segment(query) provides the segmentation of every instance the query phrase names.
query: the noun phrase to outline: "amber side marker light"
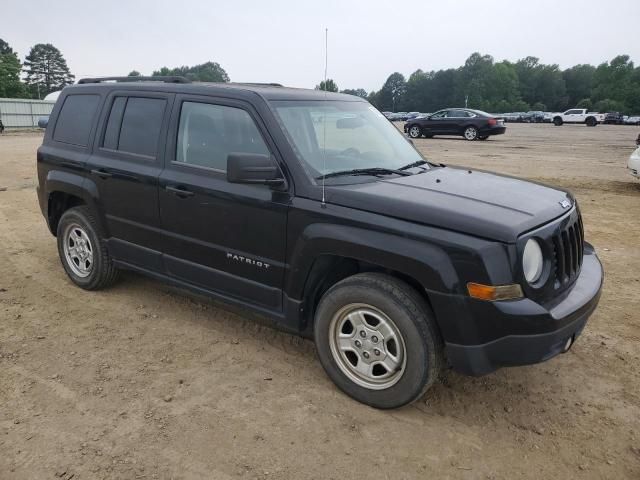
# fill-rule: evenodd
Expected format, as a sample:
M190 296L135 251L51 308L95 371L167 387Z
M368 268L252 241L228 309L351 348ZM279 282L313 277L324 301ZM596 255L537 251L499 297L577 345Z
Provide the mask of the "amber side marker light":
M468 293L471 297L488 301L493 301L515 299L523 297L523 293L520 285L516 284L496 286L486 285L471 282L467 284Z

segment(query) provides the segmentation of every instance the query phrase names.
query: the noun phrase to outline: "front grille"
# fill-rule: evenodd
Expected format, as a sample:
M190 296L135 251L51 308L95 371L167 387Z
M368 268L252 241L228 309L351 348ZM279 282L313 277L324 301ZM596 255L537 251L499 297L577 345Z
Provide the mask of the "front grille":
M583 259L584 243L584 234L582 220L581 216L578 211L577 217L570 223L552 237L555 263L555 278L554 287L557 289L572 282L579 274Z

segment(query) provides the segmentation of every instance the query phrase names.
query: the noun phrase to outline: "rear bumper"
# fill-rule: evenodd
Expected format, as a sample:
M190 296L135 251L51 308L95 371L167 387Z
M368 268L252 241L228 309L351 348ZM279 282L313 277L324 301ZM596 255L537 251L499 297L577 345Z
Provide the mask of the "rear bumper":
M497 126L489 128L479 130L479 135L482 136L487 135L491 136L492 135L497 135L504 134L506 131L506 126Z
M489 373L501 367L533 364L547 360L567 350L578 337L598 304L602 288L603 272L600 262L590 245L586 250L580 275L566 297L551 306L544 307L526 299L514 301L488 303L495 317L490 320L495 325L500 324L506 330L502 336L482 344L462 344L445 342L448 361L453 368L462 373L476 376ZM535 332L537 324L540 330ZM482 310L485 315L488 310ZM508 331L511 325L512 332ZM477 319L482 323L483 319Z

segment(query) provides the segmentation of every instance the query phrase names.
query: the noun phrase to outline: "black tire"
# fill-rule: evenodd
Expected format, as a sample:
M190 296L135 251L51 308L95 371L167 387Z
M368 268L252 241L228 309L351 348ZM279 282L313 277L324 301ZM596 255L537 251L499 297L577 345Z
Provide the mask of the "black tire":
M114 283L118 276L119 271L114 265L108 253L101 229L90 208L85 206L78 206L65 211L58 224L57 231L57 242L59 256L64 269L71 280L78 286L87 290L96 290L104 288ZM91 263L85 276L78 273L79 267L71 264L75 260L68 258L65 248L65 242L68 242L73 228L77 227L75 231L85 235L88 240L86 250L91 250Z
M316 311L314 329L315 341L319 359L327 374L338 387L349 396L372 407L384 409L395 408L411 403L422 396L434 383L438 378L444 362L443 344L437 328L434 316L425 300L409 285L393 277L378 273L361 273L347 278L332 286L323 296ZM351 305L372 307L387 316L400 334L401 344L404 349L404 366L400 373L390 372L398 378L393 385L379 389L368 388L357 383L345 373L344 361L340 361L340 354L332 353L332 341L334 318ZM377 341L375 334L369 338L361 338L356 335L357 326L350 338L372 342ZM383 355L387 355L386 350L389 346L384 339L380 343L384 351Z
M556 126L560 126L564 123L563 122L562 118L559 117L555 117L553 120L553 124Z
M481 136L477 137L478 139L479 140L484 141L488 139L490 137L488 136Z
M588 117L586 120L586 125L589 127L595 127L597 124L597 122L595 118L593 117Z
M422 136L422 130L420 126L415 124L412 125L408 127L408 134L410 138L414 139L419 138Z
M478 131L476 127L474 126L467 126L464 130L463 132L463 136L466 140L471 141L475 141L478 137Z

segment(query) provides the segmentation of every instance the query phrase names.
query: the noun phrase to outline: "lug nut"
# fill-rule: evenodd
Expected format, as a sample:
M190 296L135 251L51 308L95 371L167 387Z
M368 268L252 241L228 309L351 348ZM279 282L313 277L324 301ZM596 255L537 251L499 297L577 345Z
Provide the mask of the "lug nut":
M376 356L379 356L381 352L380 351L379 349L374 349L374 352Z
M378 337L376 336L372 336L371 340L372 340L373 343L377 343L378 341Z
M363 338L367 337L366 336L366 332L363 330L360 331L360 336Z
M363 357L366 359L368 359L370 356L368 352L363 352Z
M355 346L359 348L362 346L362 343L358 340L355 341Z

